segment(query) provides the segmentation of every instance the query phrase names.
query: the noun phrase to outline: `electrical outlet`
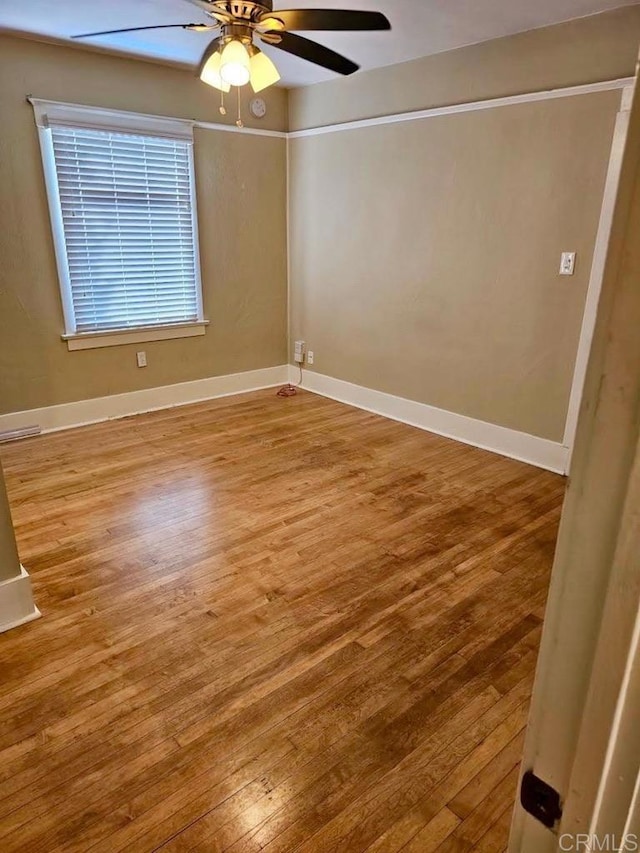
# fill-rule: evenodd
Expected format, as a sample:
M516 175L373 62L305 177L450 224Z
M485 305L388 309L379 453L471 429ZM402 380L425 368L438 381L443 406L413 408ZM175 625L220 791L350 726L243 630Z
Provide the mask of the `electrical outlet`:
M147 366L147 359L145 351L138 351L136 354L137 365L139 369Z
M312 351L308 351L307 354L307 362L310 366L314 364L314 352Z
M303 364L305 360L305 342L301 340L295 341L294 359L296 363Z

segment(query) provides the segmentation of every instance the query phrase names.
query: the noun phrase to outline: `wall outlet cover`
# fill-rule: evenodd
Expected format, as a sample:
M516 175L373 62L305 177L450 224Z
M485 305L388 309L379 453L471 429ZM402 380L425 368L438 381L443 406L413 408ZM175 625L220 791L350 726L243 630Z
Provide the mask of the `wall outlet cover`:
M575 270L576 252L563 252L561 256L561 261L559 273L561 275L573 275Z

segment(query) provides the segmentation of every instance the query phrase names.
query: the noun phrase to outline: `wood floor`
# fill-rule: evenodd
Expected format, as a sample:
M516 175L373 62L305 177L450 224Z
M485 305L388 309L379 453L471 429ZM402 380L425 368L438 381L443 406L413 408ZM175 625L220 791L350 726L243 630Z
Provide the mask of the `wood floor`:
M308 394L284 400L267 391L44 436L0 447L23 561L31 573L42 619L0 636L0 850L4 853L155 851L384 853L499 853L505 849L564 483L563 478Z

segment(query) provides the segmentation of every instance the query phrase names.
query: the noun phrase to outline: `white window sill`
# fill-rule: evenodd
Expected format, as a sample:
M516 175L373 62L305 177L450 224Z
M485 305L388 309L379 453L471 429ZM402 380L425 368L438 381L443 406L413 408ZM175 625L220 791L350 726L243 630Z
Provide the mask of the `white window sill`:
M65 334L60 337L67 342L68 349L72 351L162 340L200 336L204 335L209 321L204 320L194 322L147 327L135 329L117 330L71 334Z

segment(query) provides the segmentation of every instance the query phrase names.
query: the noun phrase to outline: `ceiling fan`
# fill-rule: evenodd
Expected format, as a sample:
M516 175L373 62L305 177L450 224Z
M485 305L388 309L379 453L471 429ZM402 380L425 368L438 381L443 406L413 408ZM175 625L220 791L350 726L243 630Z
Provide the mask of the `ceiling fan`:
M359 66L345 57L318 43L298 35L294 31L361 31L390 30L391 26L387 18L380 12L324 9L273 10L273 0L189 0L214 20L211 24L193 23L146 26L79 34L72 37L78 39L135 31L178 28L196 32L218 32L205 51L198 67L198 74L201 80L223 92L229 92L231 86L240 87L250 83L256 93L277 82L281 77L275 65L255 44L255 39L342 75L349 75L358 70Z

